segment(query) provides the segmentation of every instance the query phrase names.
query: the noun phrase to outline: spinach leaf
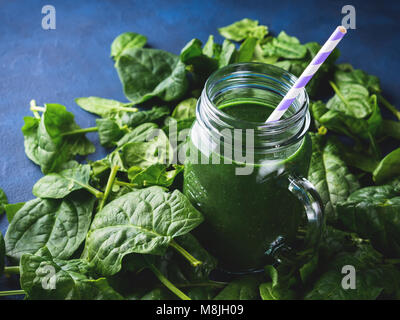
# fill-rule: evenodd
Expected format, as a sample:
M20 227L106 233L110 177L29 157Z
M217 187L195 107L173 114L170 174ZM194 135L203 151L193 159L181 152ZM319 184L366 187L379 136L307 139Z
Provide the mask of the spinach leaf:
M165 193L161 187L151 187L129 193L107 204L95 217L87 237L86 246L89 260L100 274L107 275L113 275L121 269L121 261L125 255L133 253L151 254L162 255L175 237L186 234L202 222L203 218L199 212L192 206L187 198L177 190L171 193Z
M336 92L335 96L328 101L326 105L328 109L344 113L344 114L353 118L360 119L364 118L371 114L373 110L373 108L369 100L369 93L367 89L361 85L357 84L348 84L344 85L341 85L337 88L334 86Z
M157 49L131 48L127 48L121 54L116 62L116 66L123 88L126 97L134 103L140 103L154 97L157 97L165 101L177 100L185 94L188 86L186 75L185 66L176 55Z
M375 76L369 75L363 71L358 69L354 70L352 67L344 69L338 66L338 70L335 71L334 76L334 82L341 86L344 84L358 84L366 88L369 92L374 93L381 93L380 83L379 79Z
M200 76L205 80L210 74L218 68L218 60L215 59L203 53L202 44L200 40L196 39L192 39L181 51L180 58L183 63L188 66L191 71Z
M382 121L381 130L383 134L396 139L399 140L400 140L400 122L398 121L388 120L384 120Z
M36 197L43 198L47 198L60 199L65 197L75 190L84 189L92 193L98 198L102 198L102 192L98 191L90 186L89 182L91 173L89 165L78 165L72 168L63 170L57 173L52 173L45 176L38 181L36 183L33 188L33 193Z
M353 174L351 174L343 160L341 158L337 147L334 142L324 136L316 135L311 135L312 139L313 149L308 176L309 181L315 186L325 205L325 212L328 222L335 222L337 219L336 206L338 202L345 201L351 193L359 188L359 184Z
M19 202L21 203L9 204L5 205L5 207L4 207L8 222L11 223L11 222L15 215L22 207L25 203L26 202Z
M64 106L57 104L47 104L44 112L40 120L33 118L25 118L25 124L22 130L24 134L26 154L31 160L40 165L43 173L47 173L57 171L62 164L73 158L77 154L86 155L95 151L94 147L92 143L87 140L83 134L70 134L80 129L78 125L74 122L74 117L72 113L68 112Z
M228 40L224 40L221 51L219 57L219 68L221 68L230 64L234 62L236 58L236 54L237 54L235 45Z
M258 300L260 297L258 288L259 284L259 280L257 276L251 275L253 276L244 276L237 279L228 284L213 300Z
M75 101L82 109L91 113L98 115L103 118L114 118L119 112L128 113L135 113L139 109L130 107L131 103L124 103L114 100L101 98L91 96L93 97L86 97L76 98Z
M307 53L307 48L303 45L301 45L300 41L295 37L288 36L284 31L281 31L278 37L272 39L272 41L267 43L265 50L269 51L271 56L275 56L286 59L301 59L305 57Z
M8 200L6 195L4 191L1 188L0 191L0 215L4 213L5 211L5 205L9 204L8 203Z
M263 283L259 286L260 297L264 300L289 300L295 298L295 292L289 288L289 284L282 282L279 276L277 269L269 265L265 269L267 275L271 278L271 282Z
M0 231L0 277L3 273L5 264L5 242L2 234Z
M110 287L110 286L105 278L94 279L89 266L84 260L75 259L67 261L54 258L45 246L35 254L24 254L21 259L20 266L21 278L20 276L21 287L26 293L28 299L53 300L120 300L124 298ZM49 277L50 272L54 272L53 276Z
M178 174L183 171L183 165L174 165L172 169L168 170L169 169L169 165L157 163L150 166L144 169L136 167L131 167L128 171L128 176L132 183L138 188L156 185L159 186L167 187L171 186L175 179Z
M374 181L378 184L382 184L395 177L400 175L400 147L387 155L382 159L373 172L373 177Z
M347 229L353 232L357 232L360 236L370 239L374 247L386 254L392 256L400 257L400 226L399 222L400 216L400 192L392 186L387 185L362 188L354 192L344 201L338 204L337 209L339 219Z
M80 191L72 194L61 200L49 199L35 199L27 202L15 215L10 224L5 237L7 255L18 261L24 253L35 253L44 246L47 246L54 257L64 259L68 259L78 248L84 240L90 225L95 198L90 196L86 192Z
M196 111L197 99L195 98L190 98L180 102L175 108L173 111L171 116L177 120L193 119L196 115Z
M144 142L130 142L122 146L121 149L120 156L122 161L123 167L127 168L134 167L146 168L153 164L161 163L163 164L167 164L169 160L169 156L173 154L172 153L171 146L167 137L163 131L159 129L153 131L153 135L156 135L152 140Z
M120 128L116 122L116 121L109 119L96 119L96 123L98 128L98 131L100 142L104 147L111 147L117 144L118 140L122 138L126 131Z
M155 129L159 128L156 124L152 123L144 123L140 125L139 125L132 130L127 133L117 142L117 146L120 147L130 142L144 142L149 140L153 133Z
M218 29L220 34L227 39L235 41L241 41L251 36L260 39L264 38L268 32L268 28L266 26L258 25L258 21L245 18L232 24Z
M138 126L147 122L154 122L162 119L170 113L168 107L164 106L154 107L150 110L141 111L134 113L124 113L126 112L121 113L116 117L117 123L121 126L127 126L131 128Z
M399 276L399 271L394 267L390 265L383 265L381 257L377 252L367 245L362 245L354 252L341 252L335 258L329 262L328 268L323 272L321 276L315 283L311 291L305 297L305 299L318 300L372 300L382 296L389 296L397 289ZM341 284L343 278L342 269L344 265L351 265L355 267L356 271L356 288L351 290L344 290Z
M147 38L143 35L131 32L126 32L121 34L115 38L111 45L111 57L115 60L117 60L124 50L128 48L141 48L146 44L147 40Z
M258 42L257 38L251 37L249 37L242 43L238 51L237 60L237 62L248 62L252 60L256 46Z
M212 35L210 35L207 41L202 50L204 55L205 55L211 58L218 60L221 50L221 45L214 42L214 36Z
M24 143L25 153L28 158L35 163L35 164L40 165L40 161L37 156L38 143L37 132L40 120L34 117L24 117L24 125L21 129L23 133L24 137Z
M368 118L362 119L349 116L340 111L330 110L320 101L311 103L311 109L314 119L321 125L335 132L344 134L356 140L360 138L371 141L377 134L380 129L382 121L381 113L376 100L376 96L374 95L368 98L368 102L372 108L372 111Z
M279 57L272 55L275 53L269 49L272 48L266 45L266 44L272 41L273 37L266 37L266 38L262 40L258 40L255 46L252 61L265 63L269 64L273 64L276 63L279 58Z

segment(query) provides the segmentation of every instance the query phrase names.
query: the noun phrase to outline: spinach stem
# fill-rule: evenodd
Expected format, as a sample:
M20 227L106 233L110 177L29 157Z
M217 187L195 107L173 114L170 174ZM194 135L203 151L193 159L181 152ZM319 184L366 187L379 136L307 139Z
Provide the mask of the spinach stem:
M130 112L136 112L139 110L136 108L132 108L133 103L127 103L123 104L123 107L118 107L117 109L121 111Z
M115 185L124 186L135 188L140 186L137 184L130 183L118 180L119 179L115 179L114 183Z
M202 262L193 257L193 256L177 243L177 242L173 240L168 244L175 249L191 263L191 265L195 267L202 264Z
M105 196L104 195L103 192L102 192L87 184L80 183L79 181L72 179L74 183L75 183L81 186L94 195L96 198L101 199Z
M191 287L210 287L223 288L228 284L227 282L223 282L208 280L209 281L201 282L200 282L176 284L176 287L182 287L180 288Z
M85 133L98 131L98 127L88 127L90 128L86 128L74 130L62 133L62 136L66 136L78 134L83 134Z
M337 86L331 81L329 81L329 83L337 95L340 99L346 106L347 108L351 108L350 107L347 100L345 98L342 94Z
M377 160L381 158L381 153L376 143L375 139L372 135L371 132L368 131L368 136L372 150Z
M379 99L386 108L396 116L399 121L400 119L400 111L396 109L396 107L391 104L381 95L379 95Z
M110 192L111 192L114 181L119 168L119 167L120 166L116 165L112 167L107 183L103 198L102 199L99 206L98 211L102 210L105 204Z
M25 294L25 291L23 290L13 290L9 291L0 291L0 296L5 296L20 295Z
M5 267L4 269L4 273L9 275L14 274L19 274L20 272L20 267L18 266L13 266L9 267Z
M45 108L39 107L36 106L36 102L33 98L30 102L30 109L34 115L35 118L40 119L40 114L37 112L40 111L45 112Z
M150 269L163 284L172 292L181 299L184 300L191 300L187 295L180 290L163 275L157 268L144 257Z

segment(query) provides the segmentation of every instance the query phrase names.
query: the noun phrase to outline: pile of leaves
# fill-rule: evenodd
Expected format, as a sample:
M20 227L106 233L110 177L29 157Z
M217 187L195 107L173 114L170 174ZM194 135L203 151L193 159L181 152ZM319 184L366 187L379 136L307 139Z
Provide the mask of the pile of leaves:
M180 144L168 137L170 125L175 124L179 131L189 129L195 117L196 102L205 81L212 72L231 63L254 61L274 64L299 76L321 47L317 42L303 43L283 31L275 37L268 34L268 28L253 20L244 19L218 30L225 39L222 44L217 44L211 34L204 46L199 39L192 39L178 55L145 46L146 36L130 32L119 35L111 44L111 55L129 103L96 97L77 98L76 102L81 108L98 116L96 127L82 129L74 122L74 115L59 103L37 106L33 99L30 106L33 116L24 117L23 131L26 156L40 167L44 175L33 187L34 199L24 203L8 204L5 194L0 189L0 214L5 213L10 224L4 239L0 234L0 274L20 273L21 290L0 293L0 295L23 294L30 299L318 299L355 299L400 298L400 149L386 150L388 145L398 143L400 136L400 113L384 98L377 78L346 64L334 64L340 53L336 49L307 86L311 101L313 153L308 177L324 200L327 224L319 250L312 260L301 266L265 266L264 273L222 279L215 275L218 261L207 252L190 232L203 221L203 217L181 192L183 164L173 164L171 150ZM93 144L84 135L88 132L98 132L100 143L110 151L104 159L84 162L81 158L95 151ZM344 265L354 266L356 271L356 288L346 290L341 286ZM397 120L382 119L383 107L392 113ZM5 256L20 266L4 266ZM147 135L156 129L159 133L149 140Z

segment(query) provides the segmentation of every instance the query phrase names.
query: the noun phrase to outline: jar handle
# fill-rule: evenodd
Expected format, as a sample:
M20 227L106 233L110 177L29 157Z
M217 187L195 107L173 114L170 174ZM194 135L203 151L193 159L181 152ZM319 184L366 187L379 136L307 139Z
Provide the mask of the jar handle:
M314 246L318 245L322 232L324 224L324 208L322 200L316 189L314 187L308 180L303 177L294 176L293 174L288 177L290 183L288 189L293 194L303 203L309 227L307 231L305 241L307 246Z

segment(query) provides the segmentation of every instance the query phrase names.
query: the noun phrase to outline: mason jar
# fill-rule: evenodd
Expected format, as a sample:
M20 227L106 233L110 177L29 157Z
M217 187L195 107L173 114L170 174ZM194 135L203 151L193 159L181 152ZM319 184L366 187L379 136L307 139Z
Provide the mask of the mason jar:
M184 192L206 219L196 232L199 242L217 258L222 269L232 272L242 272L260 269L267 264L282 263L302 263L309 259L317 248L323 225L323 208L320 198L310 182L306 180L311 154L311 140L307 132L310 124L309 101L306 89L301 92L280 120L270 123L265 122L268 116L295 82L296 77L283 69L262 63L238 63L218 70L209 77L197 105L195 122L191 128L187 145L184 176Z

